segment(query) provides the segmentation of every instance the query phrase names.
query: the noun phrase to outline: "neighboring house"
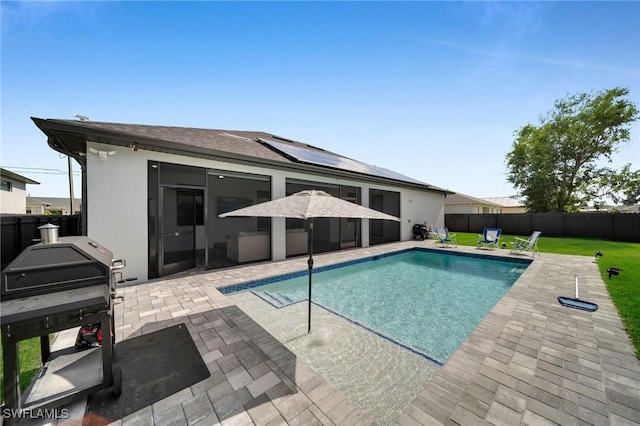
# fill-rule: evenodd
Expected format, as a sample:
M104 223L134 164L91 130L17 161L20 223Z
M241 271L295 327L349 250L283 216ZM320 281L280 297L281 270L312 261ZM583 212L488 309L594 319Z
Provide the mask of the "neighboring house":
M458 193L446 196L445 203L445 214L464 214L493 213L502 213L502 205L489 201Z
M640 204L635 204L626 206L625 205L616 207L611 210L613 210L617 211L619 213L640 213Z
M61 215L79 214L81 211L81 206L82 200L74 197L74 211L72 214L71 211L70 198L35 197L27 197L26 202L26 214L42 215L46 214Z
M526 208L523 202L514 197L491 197L489 198L483 198L483 200L500 205L502 213L526 213Z
M0 213L7 214L25 214L26 208L26 184L38 184L40 183L25 177L2 168L0 168Z
M314 221L314 253L413 239L412 226L427 220L434 225L444 225L444 199L451 191L424 183L390 170L370 165L306 144L264 132L219 130L33 118L34 123L48 136L49 147L76 159L82 167L83 228L87 235L114 252L114 256L127 261L126 275L138 277L139 282L199 266L214 268L250 261L282 259L307 253L305 224L299 219L239 217L219 219L221 213L272 199L277 199L305 189L321 189L333 195L402 218L401 222L329 218L319 218Z

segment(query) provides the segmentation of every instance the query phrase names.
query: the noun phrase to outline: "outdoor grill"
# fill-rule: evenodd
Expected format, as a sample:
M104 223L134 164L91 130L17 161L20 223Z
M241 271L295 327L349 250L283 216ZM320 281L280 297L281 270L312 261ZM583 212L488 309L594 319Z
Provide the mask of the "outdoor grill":
M125 265L124 259L114 260L111 251L85 236L57 237L57 227L50 225L41 228L41 243L30 246L2 271L1 302L0 314L4 363L4 400L7 408L39 408L59 406L105 387L114 386L114 393L119 393L119 376L119 372L112 371L113 339L113 311L116 277ZM69 369L70 359L59 361L66 366L58 371L53 363L57 357L52 356L51 361L48 334L88 324L100 324L104 336L101 347L102 359L102 381L98 383L89 383L85 386L74 383L72 388L60 389L50 384L34 387L27 401L21 401L19 391L18 341L41 336L42 360L46 372L57 372L63 376ZM93 371L100 366L90 366ZM56 396L50 398L47 393Z
M118 260L114 263L112 253L94 241L84 236L58 238L56 242L43 243L30 246L21 253L2 273L2 286L0 295L3 301L30 296L39 295L95 285L101 285L110 286L114 267L118 267L122 262Z

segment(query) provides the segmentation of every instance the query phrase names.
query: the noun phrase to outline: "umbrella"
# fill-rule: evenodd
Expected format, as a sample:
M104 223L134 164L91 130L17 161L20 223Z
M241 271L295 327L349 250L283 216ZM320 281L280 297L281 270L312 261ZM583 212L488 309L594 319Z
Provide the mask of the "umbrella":
M311 328L311 299L313 264L313 218L320 217L356 218L376 219L400 221L399 218L332 196L324 191L316 190L304 190L286 197L257 204L219 215L221 218L233 216L284 217L309 220L309 249L308 270L309 274L308 315L308 333Z

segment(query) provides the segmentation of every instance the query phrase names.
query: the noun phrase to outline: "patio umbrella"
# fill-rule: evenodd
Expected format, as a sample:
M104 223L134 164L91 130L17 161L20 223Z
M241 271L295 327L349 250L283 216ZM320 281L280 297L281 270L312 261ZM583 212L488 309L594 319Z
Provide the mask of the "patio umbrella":
M313 219L321 217L380 219L387 220L400 221L399 218L332 196L324 191L316 190L304 190L286 197L257 204L219 215L222 218L230 216L282 217L303 219L309 222L308 248L309 254L308 265L309 285L308 294L308 333L311 328L311 303L313 260Z

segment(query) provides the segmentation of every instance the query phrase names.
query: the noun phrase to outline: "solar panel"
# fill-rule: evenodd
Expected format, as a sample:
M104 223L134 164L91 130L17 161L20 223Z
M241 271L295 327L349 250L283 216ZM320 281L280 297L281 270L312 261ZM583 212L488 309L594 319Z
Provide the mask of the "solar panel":
M259 140L275 149L299 162L325 166L347 171L373 176L380 177L406 182L423 185L427 184L409 177L385 168L371 165L348 158L329 153L284 143L260 138Z

